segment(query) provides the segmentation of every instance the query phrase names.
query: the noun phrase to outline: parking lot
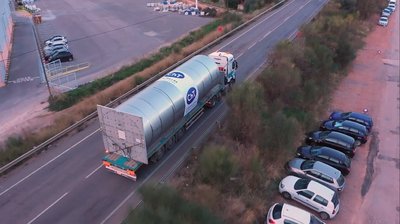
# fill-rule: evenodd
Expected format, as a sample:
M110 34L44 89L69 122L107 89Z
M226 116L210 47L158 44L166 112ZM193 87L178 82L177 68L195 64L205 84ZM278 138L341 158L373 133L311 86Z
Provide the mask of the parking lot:
M68 45L75 61L63 63L63 66L82 63L89 63L90 67L75 74L79 84L85 83L106 75L156 50L161 46L168 44L192 30L197 28L211 21L211 19L202 17L181 15L173 12L157 12L145 5L149 1L142 0L128 1L130 0L110 1L102 0L94 1L62 0L63 1L39 0L34 3L41 9L42 21L37 27L40 43L54 35L62 35L68 38Z

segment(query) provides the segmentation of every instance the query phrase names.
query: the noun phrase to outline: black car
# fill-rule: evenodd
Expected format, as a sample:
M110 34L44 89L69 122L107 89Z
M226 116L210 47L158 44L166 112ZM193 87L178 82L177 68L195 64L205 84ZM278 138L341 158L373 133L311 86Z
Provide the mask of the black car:
M54 54L58 51L68 51L68 49L64 47L66 46L64 45L58 45L60 46L56 46L51 49L52 50L44 51L44 56L45 60L48 60L50 56Z
M373 125L373 121L371 117L367 115L362 113L352 112L333 112L329 117L330 120L348 120L358 123L365 125L369 132L372 129Z
M350 157L354 157L355 153L356 143L355 144L355 139L345 134L334 131L316 131L314 132L308 133L305 140L306 144L312 145L316 145L327 146L338 150L344 153Z
M48 58L48 62L50 62L55 61L59 59L61 62L72 61L73 59L73 54L68 51L57 51Z
M351 160L343 153L334 149L324 146L314 146L304 145L306 146L301 146L297 148L297 156L304 159L319 161L329 165L339 170L340 170L343 175L348 175L350 171L351 165Z
M356 141L356 145L358 145L363 144L367 142L368 132L367 128L365 126L355 122L348 120L328 120L321 123L320 130L336 131L350 136L354 138Z

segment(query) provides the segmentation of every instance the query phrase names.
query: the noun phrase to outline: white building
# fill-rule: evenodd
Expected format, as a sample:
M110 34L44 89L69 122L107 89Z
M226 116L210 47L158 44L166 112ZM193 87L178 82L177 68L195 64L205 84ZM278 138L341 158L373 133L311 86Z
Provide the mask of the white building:
M11 16L11 5L10 0L0 0L0 87L5 86L6 76L8 72L11 53L12 42L13 24Z

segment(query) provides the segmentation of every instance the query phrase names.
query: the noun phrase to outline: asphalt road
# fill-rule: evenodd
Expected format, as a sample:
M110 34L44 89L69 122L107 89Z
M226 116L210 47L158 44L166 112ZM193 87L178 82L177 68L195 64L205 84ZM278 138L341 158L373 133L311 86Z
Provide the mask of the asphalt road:
M144 167L138 173L138 182L133 182L127 179L108 172L99 165L103 154L103 148L101 136L98 130L98 123L96 119L80 132L72 134L61 140L49 150L33 158L0 179L0 208L1 222L6 223L118 223L122 221L131 207L135 207L140 201L137 189L144 183L151 181L155 182L164 181L178 168L184 154L188 153L193 147L197 147L213 129L216 120L221 119L228 110L225 103L221 103L212 110L207 111L203 116L186 134L184 139L158 163L151 166ZM265 15L257 21L234 36L228 39L215 48L231 52L238 56L239 68L239 82L254 77L264 63L267 55L278 41L293 36L300 25L310 19L321 7L326 1L304 0L290 1L280 8Z

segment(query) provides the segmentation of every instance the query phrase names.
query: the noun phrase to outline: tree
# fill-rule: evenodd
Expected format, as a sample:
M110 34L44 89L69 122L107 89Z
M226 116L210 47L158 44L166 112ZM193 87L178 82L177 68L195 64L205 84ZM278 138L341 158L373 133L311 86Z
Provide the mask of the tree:
M231 107L231 112L229 121L227 126L227 130L231 137L236 140L246 144L250 144L256 139L260 132L262 126L261 123L261 115L264 108L263 90L262 86L256 83L251 83L247 82L239 86L236 86L233 90L228 96L228 103Z

